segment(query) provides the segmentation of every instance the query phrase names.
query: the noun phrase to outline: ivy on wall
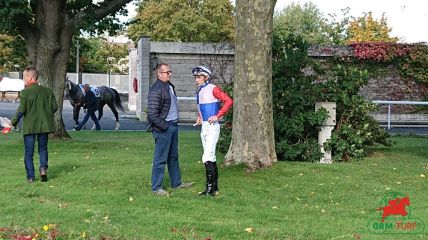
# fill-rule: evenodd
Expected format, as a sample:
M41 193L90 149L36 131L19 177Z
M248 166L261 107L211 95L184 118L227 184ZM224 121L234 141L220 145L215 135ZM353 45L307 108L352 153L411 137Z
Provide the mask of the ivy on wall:
M364 62L371 61L379 63L386 63L395 64L399 70L402 77L406 79L413 80L427 84L428 84L428 45L424 43L410 44L379 42L374 42L372 43L353 43L349 45L354 51L354 55L357 60L366 61Z

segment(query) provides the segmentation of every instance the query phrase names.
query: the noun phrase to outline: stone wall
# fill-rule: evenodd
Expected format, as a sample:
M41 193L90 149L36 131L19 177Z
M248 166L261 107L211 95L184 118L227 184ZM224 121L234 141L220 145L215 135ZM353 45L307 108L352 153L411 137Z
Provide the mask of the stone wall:
M142 120L146 120L147 96L150 87L156 80L155 68L158 63L167 63L173 71L171 81L175 86L178 97L195 97L195 92L197 88L191 72L192 68L199 65L207 65L214 71L213 83L230 83L233 77L233 47L228 44L189 43L167 42L153 42L148 38L141 38L138 43L137 75L139 88L136 111L138 117ZM196 119L197 108L195 100L179 100L180 118L182 121Z
M378 71L377 77L370 78L367 85L366 85L360 89L360 94L368 100L377 100L400 101L423 101L424 97L428 95L428 86L425 84L418 83L412 80L408 80L401 78L399 72L392 66L388 66ZM396 113L403 113L415 111L417 107L409 105L391 105L391 110ZM379 110L380 113L387 113L387 105L382 105Z
M428 95L428 86L425 84L416 82L412 80L403 79L400 75L399 71L392 65L388 65L384 66L380 65L376 72L375 76L368 80L368 84L360 89L360 94L368 100L408 101L423 101L424 97ZM308 54L313 58L322 60L327 58L336 57L350 57L354 56L352 47L344 46L311 46L308 51ZM414 111L416 108L410 105L393 105L391 108L392 111L398 113L402 113ZM386 105L380 106L379 113L384 113L388 110Z
M233 46L226 44L192 43L162 42L153 42L148 38L143 37L138 41L137 59L134 64L136 64L138 83L140 92L136 96L136 109L137 115L142 120L146 120L145 110L147 106L147 95L149 88L156 80L155 67L157 63L168 63L173 72L172 81L175 84L178 97L190 97L195 96L196 86L190 70L195 66L203 64L211 67L216 75L215 80L218 83L230 83L233 78L233 68L234 50ZM375 77L369 80L369 83L361 89L360 94L364 96L367 100L401 100L422 101L424 97L428 94L428 86L407 80L401 78L398 71L391 66L387 66L379 70L379 74ZM353 56L353 48L346 46L310 46L308 54L312 57L321 61L333 57L341 57L345 58ZM183 100L179 102L181 119L193 119L196 115L196 105L195 101ZM392 109L395 113L412 111L415 107L399 105L395 105ZM386 113L387 106L381 106L379 113ZM131 75L129 79L134 79Z

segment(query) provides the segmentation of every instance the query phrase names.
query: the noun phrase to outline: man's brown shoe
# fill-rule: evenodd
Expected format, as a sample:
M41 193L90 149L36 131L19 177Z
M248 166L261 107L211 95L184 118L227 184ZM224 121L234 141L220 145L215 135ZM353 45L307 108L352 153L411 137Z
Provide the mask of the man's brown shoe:
M189 182L191 183L183 183L173 189L184 189L191 188L194 184L194 182Z
M48 178L45 170L43 169L41 169L40 172L41 182L47 182L48 180Z

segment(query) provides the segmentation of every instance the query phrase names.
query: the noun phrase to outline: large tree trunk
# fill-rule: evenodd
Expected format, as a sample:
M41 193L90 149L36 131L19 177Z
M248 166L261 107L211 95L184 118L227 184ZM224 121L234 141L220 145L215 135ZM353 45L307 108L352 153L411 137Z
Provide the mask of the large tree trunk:
M43 85L50 87L53 91L57 100L58 106L58 110L55 115L55 130L54 137L59 138L70 138L64 127L64 123L62 117L63 101L67 62L69 57L69 52L74 29L72 25L67 25L64 17L66 13L65 1L37 1L36 5L37 17L34 23L35 28L24 28L22 34L26 40L29 59L29 65L35 67L39 72L39 82Z
M237 32L235 58L235 74L233 94L234 98L233 127L231 144L225 158L225 165L244 163L250 172L260 168L270 166L277 161L275 149L272 101L272 35L273 13L276 0L255 0L250 2L243 0L236 0L236 7L237 11L236 20L236 28Z

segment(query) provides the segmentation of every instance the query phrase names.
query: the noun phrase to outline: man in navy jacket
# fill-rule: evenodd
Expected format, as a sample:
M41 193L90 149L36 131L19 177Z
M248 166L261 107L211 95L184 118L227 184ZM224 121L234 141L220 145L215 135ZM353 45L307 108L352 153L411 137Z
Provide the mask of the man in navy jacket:
M166 196L170 194L162 188L162 184L164 176L165 166L167 164L170 180L170 184L173 189L192 187L192 183L182 183L178 158L178 118L179 120L177 98L173 85L170 81L172 72L167 64L163 63L156 67L157 80L150 89L148 94L147 127L148 131L152 131L152 134L155 141L155 149L152 169L151 186L153 193L159 196Z

